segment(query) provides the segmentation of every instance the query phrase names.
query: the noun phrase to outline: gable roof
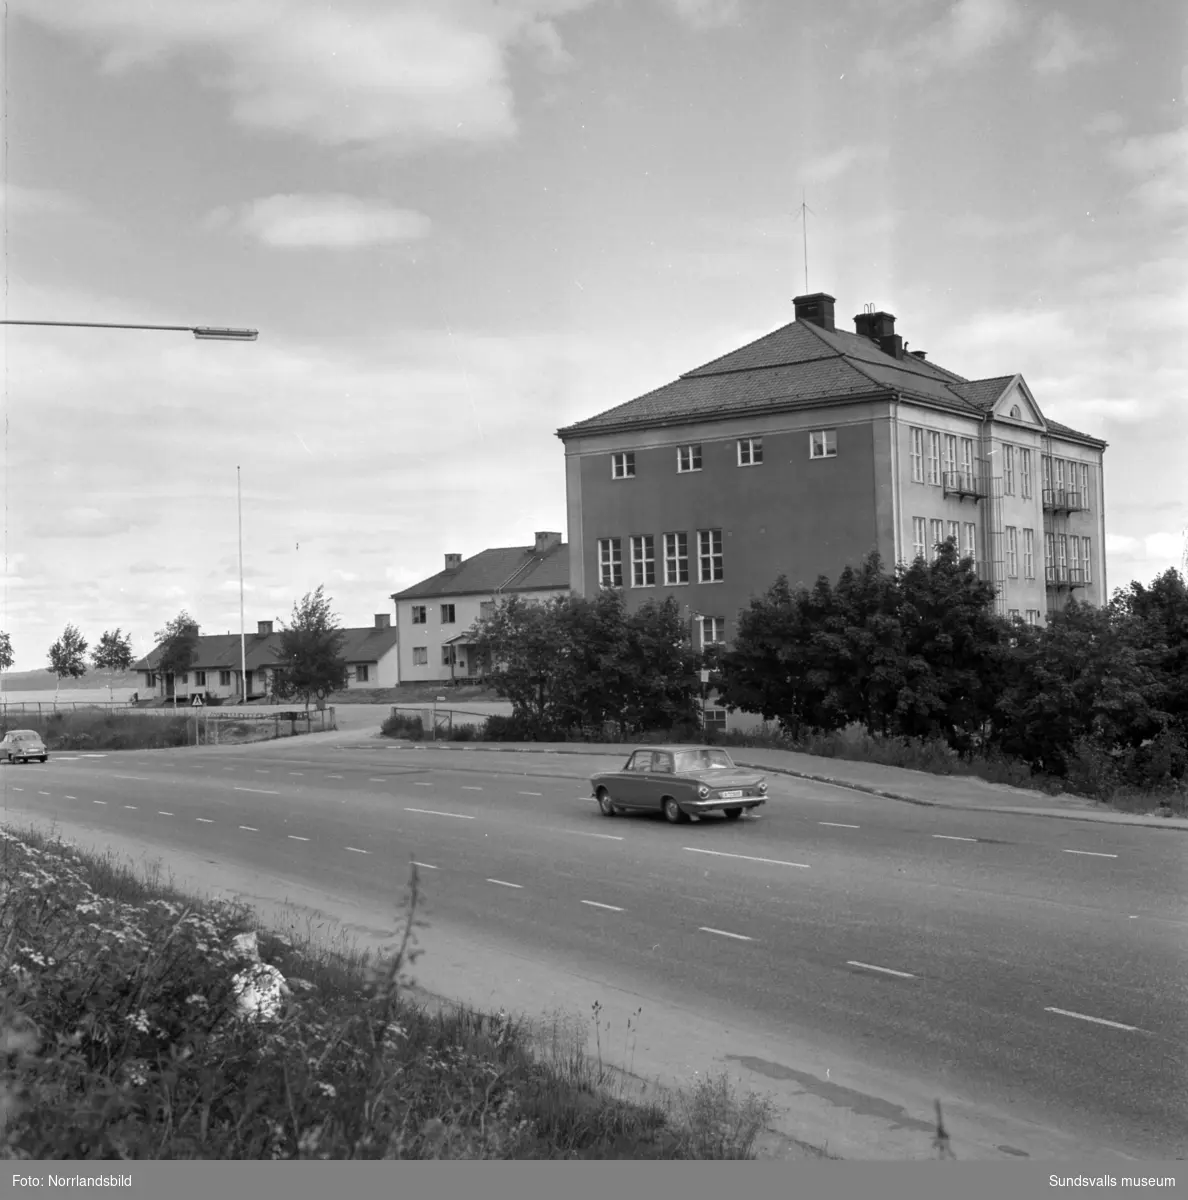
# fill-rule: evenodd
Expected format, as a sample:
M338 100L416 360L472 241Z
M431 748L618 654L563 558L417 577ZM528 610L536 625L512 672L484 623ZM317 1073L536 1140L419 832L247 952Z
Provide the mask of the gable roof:
M512 547L487 549L465 560L456 568L442 571L392 596L395 601L455 595L493 594L497 592L517 592L546 589L567 589L570 583L569 568L569 545L562 542L539 555L533 547Z
M398 643L398 630L393 626L383 629L364 627L342 629L341 655L348 663L377 662ZM190 670L241 670L241 647L239 634L200 635ZM280 633L268 634L247 634L244 639L246 669L251 671L276 665L280 652ZM131 666L133 671L154 671L162 658L159 646Z
M685 373L672 382L594 416L556 431L562 441L585 435L810 408L816 405L895 395L926 402L983 419L1014 375L970 381L935 363L907 354L902 359L887 353L872 339L842 330L827 330L811 322L798 320ZM1051 431L1104 448L1105 442L1048 421Z

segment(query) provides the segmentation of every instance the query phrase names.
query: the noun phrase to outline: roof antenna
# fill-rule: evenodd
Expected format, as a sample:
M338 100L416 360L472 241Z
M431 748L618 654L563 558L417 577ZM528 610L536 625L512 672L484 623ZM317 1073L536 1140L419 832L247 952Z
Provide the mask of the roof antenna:
M803 241L805 284L805 294L808 294L808 269L807 246L807 214L817 215L805 204L805 194L802 189L802 202L797 211L802 221L803 231Z

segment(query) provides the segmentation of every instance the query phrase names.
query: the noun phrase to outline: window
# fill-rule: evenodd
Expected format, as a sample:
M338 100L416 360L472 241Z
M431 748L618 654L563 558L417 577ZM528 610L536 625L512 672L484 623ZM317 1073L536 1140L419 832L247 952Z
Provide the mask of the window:
M650 535L631 536L632 587L650 587L655 585L655 554L654 537Z
M745 438L738 441L738 466L745 466L761 465L763 461L762 438Z
M1021 413L1020 406L1016 404L1011 407L1009 415L1014 419L1019 420L1021 419Z
M688 545L688 535L684 533L664 533L664 572L666 585L688 584L689 580Z
M1040 612L1037 610L1027 610L1026 617L1026 621L1029 626L1038 626L1040 623Z
M699 582L703 583L723 581L724 576L723 564L722 535L721 530L702 530L698 532L699 548Z
M188 673L181 673L178 679L179 683L184 685L188 683Z
M724 617L703 616L700 621L701 633L701 643L702 647L714 644L721 644L724 640Z
M411 609L411 620L413 624L426 624L427 620L427 606L423 605L414 605Z
M1073 582L1080 582L1081 578L1080 567L1080 538L1077 536L1072 536L1069 540L1069 562L1071 574L1071 578Z
M220 676L219 683L221 687L228 687L232 685L231 670L220 670Z
M940 446L940 433L928 431L928 443L927 482L931 485L940 485L940 463L941 459Z
M1018 528L1009 525L1006 529L1007 555L1007 573L1009 578L1018 578Z
M441 666L453 666L456 662L456 651L454 646L450 645L441 647Z
M1060 534L1057 538L1057 563L1061 578L1065 578L1067 573L1068 557L1068 536L1064 534Z
M1091 538L1087 536L1082 538L1082 564L1084 575L1084 582L1089 584L1092 580L1091 559Z
M1090 488L1089 465L1083 462L1079 467L1080 477L1081 502L1087 509L1090 505Z
M944 539L944 525L943 521L935 519L931 521L931 553L934 560L939 556L940 546Z
M195 682L196 686L206 687L206 671L195 671Z
M413 665L427 665L428 660L427 653L427 647L413 647Z
M455 606L453 603L443 604L440 607L440 619L442 624L451 624L455 623Z
M598 540L600 586L606 588L623 586L621 538L611 538Z
M1026 448L1020 448L1020 489L1022 498L1032 498L1032 481L1031 450Z
M482 601L480 604L480 618L485 620L493 617L495 612L495 601Z
M910 449L911 463L911 477L913 482L924 482L923 467L923 430L914 427L910 429L911 443Z
M810 458L815 459L833 457L837 456L836 435L836 430L827 430L815 431L810 434Z
M976 540L976 525L968 522L964 524L964 536L963 557L967 557L977 563Z
M727 710L722 708L708 708L704 709L704 731L708 734L715 733L723 735L726 731Z
M1003 448L1003 469L1004 495L1015 495L1015 446L1006 444Z
M1064 459L1054 459L1055 477L1055 487L1058 492L1064 492L1066 489L1066 464Z
M1048 532L1045 536L1045 561L1046 573L1050 576L1055 564L1055 535Z
M678 463L677 468L679 473L702 470L702 448L700 444L677 447Z
M964 475L971 481L974 474L974 444L973 439L967 438L962 438L961 442L962 462L961 469Z
M1024 557L1024 577L1031 580L1035 579L1034 554L1034 530L1026 527L1023 531Z
M1008 617L1012 620L1017 621L1022 617L1019 609L1008 609Z
M627 770L633 773L638 773L645 774L651 771L653 763L653 752L649 751L637 751L632 757L628 766Z
M944 470L948 473L956 473L957 469L957 437L954 435L946 434L944 440Z
M960 546L960 526L958 521L949 521L947 524L946 540L952 540L955 549L959 552Z
M919 559L926 557L926 542L927 536L926 519L919 517L913 517L913 544L914 558Z
M358 664L356 667L356 683L362 683L369 682L369 668L368 664Z
M1042 455L1041 460L1042 488L1046 491L1050 490L1052 486L1052 461L1050 455Z
M612 454L611 458L612 470L612 479L620 479L631 478L635 476L635 457L634 452L621 452Z

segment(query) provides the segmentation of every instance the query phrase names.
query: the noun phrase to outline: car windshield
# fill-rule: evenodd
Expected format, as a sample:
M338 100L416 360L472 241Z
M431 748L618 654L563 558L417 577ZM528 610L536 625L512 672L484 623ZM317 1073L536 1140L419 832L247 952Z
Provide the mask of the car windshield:
M723 751L717 750L680 751L676 756L675 768L678 773L693 772L711 769L730 768L734 765L727 754Z

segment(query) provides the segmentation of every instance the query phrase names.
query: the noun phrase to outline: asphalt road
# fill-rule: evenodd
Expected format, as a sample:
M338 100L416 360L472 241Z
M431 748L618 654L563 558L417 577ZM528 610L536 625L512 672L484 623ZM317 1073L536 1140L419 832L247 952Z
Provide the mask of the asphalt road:
M902 805L824 785L771 777L771 799L758 818L731 824L713 818L676 828L651 817L602 818L578 774L601 760L383 748L290 746L54 757L49 764L0 768L8 817L28 812L91 824L350 896L399 898L410 859L419 863L429 899L428 919L518 947L538 960L572 963L591 977L642 980L687 1005L729 1010L759 1026L791 1028L881 1070L901 1072L1128 1154L1165 1160L1188 1152L1188 907L1185 903L1185 839L1174 832Z

